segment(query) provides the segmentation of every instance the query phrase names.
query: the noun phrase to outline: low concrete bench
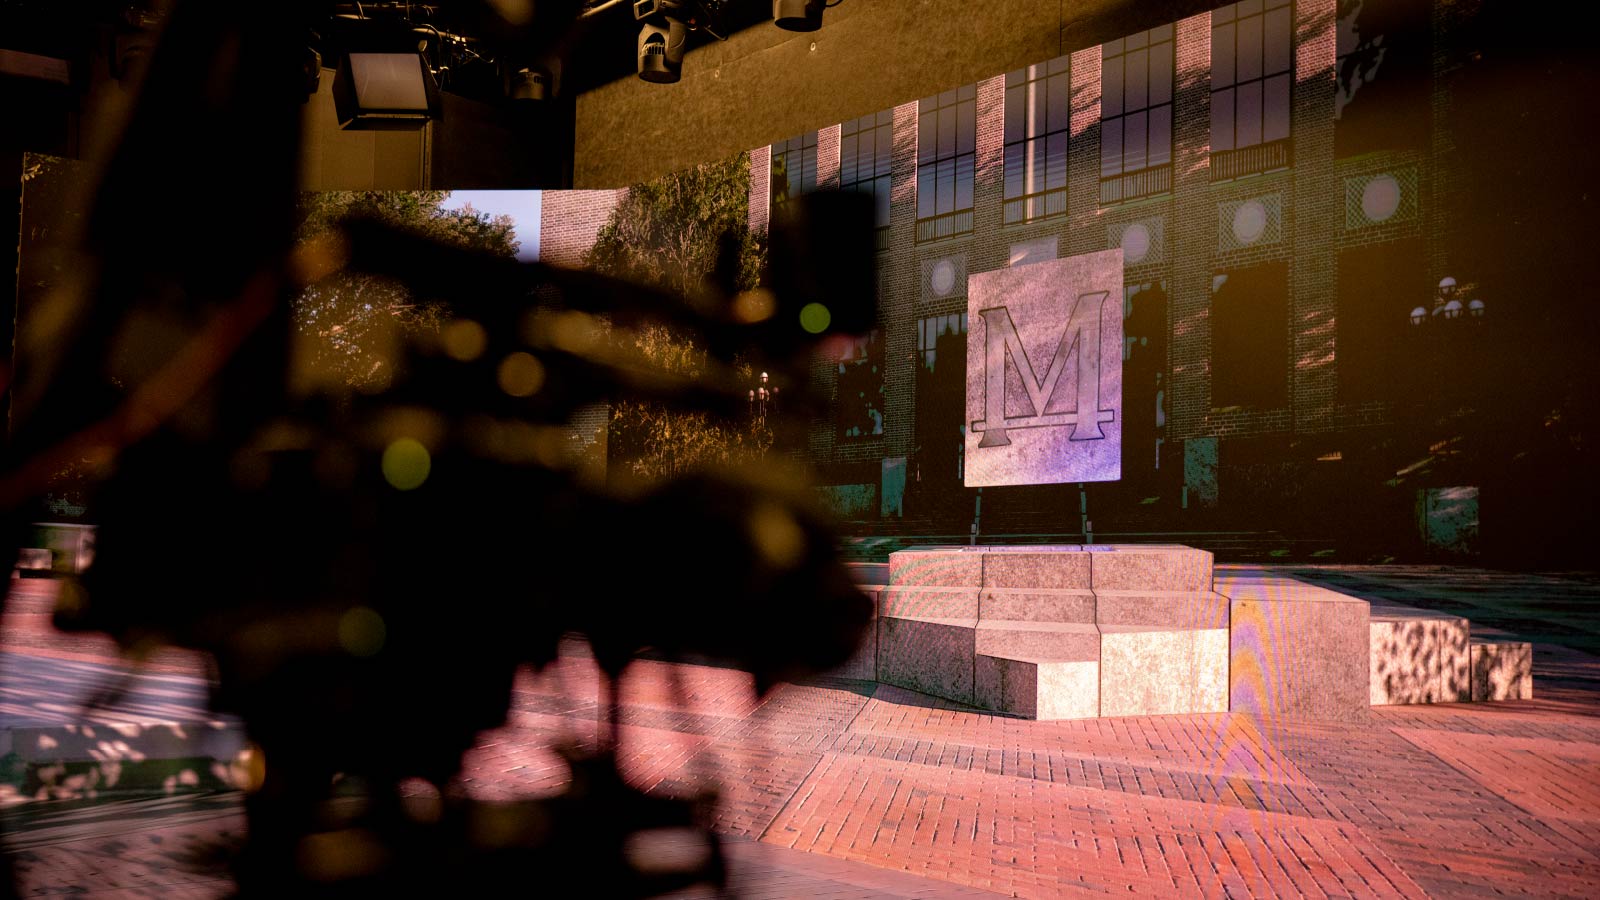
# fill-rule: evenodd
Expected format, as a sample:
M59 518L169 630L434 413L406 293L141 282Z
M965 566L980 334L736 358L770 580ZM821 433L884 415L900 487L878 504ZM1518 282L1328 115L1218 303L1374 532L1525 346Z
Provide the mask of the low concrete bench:
M1454 702L1465 702L1471 699L1469 680L1469 622L1464 618L1396 604L1373 601L1370 618L1369 701L1373 706Z
M1471 700L1476 701L1531 699L1533 695L1532 674L1532 648L1529 642L1472 641L1470 651L1470 668Z
M1368 601L1269 572L1240 570L1217 575L1216 590L1229 597L1230 683L1229 710L1270 719L1278 718L1357 723L1367 718L1369 707L1369 606Z
M29 574L41 572L49 572L53 567L54 558L52 550L45 548L21 548L18 552L15 568Z

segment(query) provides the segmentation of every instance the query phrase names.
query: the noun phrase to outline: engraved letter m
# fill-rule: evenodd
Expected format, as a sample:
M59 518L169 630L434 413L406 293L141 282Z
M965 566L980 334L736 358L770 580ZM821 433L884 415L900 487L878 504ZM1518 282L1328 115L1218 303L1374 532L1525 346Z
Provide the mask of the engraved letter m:
M1037 377L1007 307L998 307L981 310L986 332L984 384L984 419L971 423L972 430L983 434L979 447L1009 446L1007 429L1072 425L1071 441L1105 439L1101 423L1111 421L1113 412L1100 409L1100 360L1102 308L1109 292L1101 291L1079 295L1042 380ZM1007 418L1005 407L1006 364L1008 356L1018 371L1031 408L1026 414ZM1066 375L1068 364L1075 355L1077 364L1075 373L1076 401L1072 412L1048 414L1055 392Z

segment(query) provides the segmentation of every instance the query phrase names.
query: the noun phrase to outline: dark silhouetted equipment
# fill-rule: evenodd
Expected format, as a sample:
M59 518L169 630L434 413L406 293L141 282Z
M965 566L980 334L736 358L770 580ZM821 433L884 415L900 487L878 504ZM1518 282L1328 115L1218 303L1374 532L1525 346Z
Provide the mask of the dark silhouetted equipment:
M440 116L441 105L437 85L422 56L415 52L349 52L340 61L334 84L336 110L341 127L356 130L403 130L420 128Z
M59 626L108 632L128 647L155 639L206 650L217 660L216 708L239 714L266 764L245 803L250 827L235 868L242 896L487 896L528 878L583 885L590 896L648 896L699 883L725 885L725 861L710 825L715 785L676 794L638 791L617 773L617 686L635 659L721 660L753 673L758 690L844 663L870 623L871 601L850 582L827 519L814 508L804 479L768 464L761 472L703 470L630 492L589 477L562 448L576 410L628 397L734 419L749 413L741 361L758 360L801 418L827 404L803 375L820 340L876 322L871 211L865 197L817 192L791 202L765 287L741 293L723 270L695 297L585 272L483 255L368 219L295 243L295 173L305 92L305 36L324 10L312 1L283 4L268 18L243 5L181 0L173 7L124 139L105 161L82 245L82 288L61 299L73 333L44 368L56 374L12 434L0 474L9 556L61 459L101 459L90 501L98 528L97 555ZM488 804L445 795L480 732L505 724L516 669L547 666L568 637L586 639L606 681L612 725L597 747L560 747L572 774L565 794L547 799ZM291 297L339 272L385 274L483 339L478 353L452 353L439 333L407 337L386 386L366 394L292 393L288 384ZM347 52L339 70L340 117L351 127L416 126L434 114L437 90L419 52ZM615 351L629 328L667 325L708 348L704 373L691 377L655 370ZM706 852L678 870L648 871L625 851L635 834L686 830ZM192 220L247 155L253 177L230 184L228 229L195 228ZM423 810L400 786L420 778L442 790ZM833 309L827 328L806 328L804 310L819 303ZM427 725L396 740L391 727L429 709ZM649 12L667 30L688 28L661 3ZM363 4L358 14L408 12L413 4ZM516 89L536 96L537 77Z

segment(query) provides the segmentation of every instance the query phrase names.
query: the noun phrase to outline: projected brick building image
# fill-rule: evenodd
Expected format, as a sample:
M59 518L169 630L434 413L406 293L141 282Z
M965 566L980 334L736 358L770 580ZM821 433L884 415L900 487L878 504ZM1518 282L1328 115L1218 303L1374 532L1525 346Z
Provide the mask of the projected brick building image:
M879 491L879 510L902 510L907 531L966 532L975 515L975 492L962 489L960 372L964 364L969 275L1119 247L1125 260L1125 438L1121 484L1000 489L984 494L980 521L984 533L1096 535L1206 530L1281 532L1283 546L1383 543L1388 554L1471 553L1478 549L1477 506L1480 490L1504 513L1524 488L1502 483L1486 457L1473 466L1456 458L1462 435L1484 430L1496 393L1485 352L1505 347L1529 316L1504 301L1521 283L1500 255L1474 255L1462 235L1483 207L1484 135L1476 133L1460 70L1480 27L1461 8L1417 0L1339 4L1251 0L1163 24L751 150L752 227L760 227L795 193L816 188L860 189L874 197L883 311L874 346L882 362L863 383L860 358L816 361L815 377L837 380L833 421L814 422L807 451L829 482ZM866 432L846 425L864 403L878 404L882 428Z

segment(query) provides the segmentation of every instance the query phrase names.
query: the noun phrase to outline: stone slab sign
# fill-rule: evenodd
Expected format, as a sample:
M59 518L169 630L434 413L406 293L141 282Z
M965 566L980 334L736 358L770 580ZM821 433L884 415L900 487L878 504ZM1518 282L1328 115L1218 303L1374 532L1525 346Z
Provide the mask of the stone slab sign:
M980 486L1112 481L1120 478L1122 411L1123 262L1120 248L973 275L968 280L966 487Z

